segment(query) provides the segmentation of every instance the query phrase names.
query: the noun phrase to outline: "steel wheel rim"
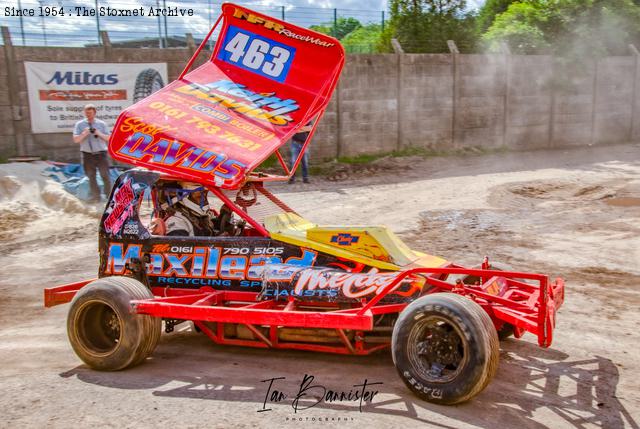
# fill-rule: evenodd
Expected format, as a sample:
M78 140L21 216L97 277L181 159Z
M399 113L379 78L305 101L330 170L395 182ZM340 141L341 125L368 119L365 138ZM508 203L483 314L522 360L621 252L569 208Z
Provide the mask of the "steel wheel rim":
M439 315L430 315L422 318L415 323L408 337L407 348L407 355L412 368L426 381L432 383L446 383L455 379L462 371L469 359L468 345L461 330L449 318Z
M85 303L78 311L77 320L77 332L79 341L86 350L91 354L97 356L105 356L111 354L119 347L122 336L122 322L116 311L108 304L103 301L94 301Z

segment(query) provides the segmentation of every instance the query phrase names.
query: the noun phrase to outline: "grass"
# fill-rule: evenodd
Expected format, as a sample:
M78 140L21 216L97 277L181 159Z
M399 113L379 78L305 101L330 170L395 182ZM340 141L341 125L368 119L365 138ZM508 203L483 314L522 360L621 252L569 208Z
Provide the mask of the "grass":
M280 167L280 164L276 155L272 153L260 166L260 167L266 169L270 169L278 167Z
M341 163L352 164L366 164L382 158L390 156L393 157L418 156L428 157L431 153L427 149L416 147L407 147L402 149L389 152L382 152L370 154L363 154L352 157L340 157L336 160Z
M401 149L387 152L381 152L369 154L362 154L350 157L346 156L335 158L328 158L318 163L312 162L309 168L310 174L314 176L320 176L332 174L340 165L351 165L364 166L382 158L389 157L398 158L415 156L424 158L446 156L474 156L495 153L505 152L509 149L505 147L491 148L491 149L474 146L452 150L437 150L420 147L410 146ZM262 163L258 169L259 171L283 174L279 163L276 156L273 154ZM288 163L288 158L285 153L285 158Z

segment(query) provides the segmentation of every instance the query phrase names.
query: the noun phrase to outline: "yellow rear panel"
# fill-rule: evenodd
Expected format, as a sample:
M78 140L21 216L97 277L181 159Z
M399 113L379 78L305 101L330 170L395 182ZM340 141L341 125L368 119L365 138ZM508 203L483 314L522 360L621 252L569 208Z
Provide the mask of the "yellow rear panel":
M412 251L391 231L387 227L381 226L332 227L328 226L319 226L308 221L293 213L284 213L279 215L270 216L265 219L265 227L274 239L346 258L385 270L397 270L404 267L438 267L448 263L445 259Z

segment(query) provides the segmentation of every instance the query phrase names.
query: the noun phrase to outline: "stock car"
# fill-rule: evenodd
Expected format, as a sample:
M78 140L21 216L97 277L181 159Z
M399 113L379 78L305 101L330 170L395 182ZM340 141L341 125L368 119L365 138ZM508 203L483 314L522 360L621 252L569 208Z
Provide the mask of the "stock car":
M219 18L178 79L125 110L117 120L108 147L113 158L136 167L118 177L100 220L98 278L44 289L45 307L71 302L66 326L70 342L79 358L94 370L118 371L142 363L153 351L163 330L170 333L177 324L189 322L216 343L222 344L358 355L390 350L397 372L409 389L422 399L441 404L454 404L471 399L486 387L498 369L499 339L533 333L542 347L551 346L556 312L564 301L564 281L540 274L498 270L485 257L479 268L463 267L443 258L411 249L385 226L336 227L318 225L302 217L267 189L269 182L288 180L296 169L327 106L345 60L338 40L226 2ZM208 191L211 214L217 222L212 236L170 236L166 234L167 205L178 185L185 187L199 186ZM299 158L289 167L280 151L293 134L310 122L314 123ZM193 71L189 70L219 23L221 32L210 59ZM257 168L272 155L279 161L284 174L263 173Z

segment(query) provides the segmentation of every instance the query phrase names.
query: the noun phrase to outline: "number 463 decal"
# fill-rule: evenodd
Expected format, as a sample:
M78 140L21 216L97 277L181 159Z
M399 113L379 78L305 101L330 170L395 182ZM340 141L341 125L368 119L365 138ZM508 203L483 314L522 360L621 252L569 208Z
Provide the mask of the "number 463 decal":
M234 26L229 26L225 38L223 46L218 55L218 59L258 74L270 79L280 82L284 82L288 73L290 67L295 53L295 48L280 43L239 28Z

